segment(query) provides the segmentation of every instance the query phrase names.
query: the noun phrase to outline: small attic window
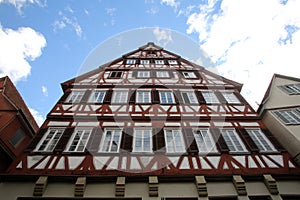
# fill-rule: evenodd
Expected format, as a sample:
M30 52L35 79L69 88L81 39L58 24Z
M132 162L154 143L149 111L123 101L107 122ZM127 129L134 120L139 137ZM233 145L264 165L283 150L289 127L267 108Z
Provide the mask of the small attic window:
M134 59L127 59L126 62L126 64L135 64L136 62L136 60Z
M175 60L168 60L168 62L170 65L177 64L177 61Z
M300 84L290 84L286 85L282 85L278 87L280 88L285 92L290 95L299 95L300 93Z

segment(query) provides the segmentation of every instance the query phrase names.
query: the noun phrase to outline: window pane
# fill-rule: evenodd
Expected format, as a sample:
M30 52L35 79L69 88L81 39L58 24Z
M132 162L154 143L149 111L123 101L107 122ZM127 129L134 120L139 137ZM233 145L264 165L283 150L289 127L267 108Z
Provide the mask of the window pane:
M196 141L199 151L199 153L204 152L217 152L215 142L214 142L208 129L200 129L198 130L194 130L194 137Z
M37 146L35 151L44 151L46 152L53 151L53 150L55 147L63 132L63 129L49 129L44 136Z
M150 103L151 101L151 95L150 91L137 91L136 95L136 99L137 103Z
M18 129L14 135L9 139L9 142L15 147L19 144L20 144L23 139L25 138L25 134L23 130L22 129Z
M176 101L174 101L174 97L172 92L159 92L160 98L160 102L164 104L172 104Z
M204 98L207 104L208 103L219 103L219 101L217 97L214 93L215 92L202 92Z
M276 151L274 147L270 142L265 136L260 129L246 129L246 130L252 139L259 149L261 151Z
M222 94L224 98L225 98L228 103L240 103L240 102L236 96L233 92L223 92Z
M221 133L230 151L235 152L245 152L247 151L244 145L237 134L234 129L221 129Z
M134 136L134 144L133 151L136 152L151 152L152 146L152 140L151 129L135 129Z
M121 130L117 129L113 129L109 130L106 130L104 140L102 144L102 150L100 151L107 152L118 152L119 150L121 135Z
M127 91L114 91L113 93L113 97L112 102L115 103L127 103L128 93Z
M185 148L183 140L181 131L177 129L168 129L170 130L165 130L165 137L167 149L167 152L172 153L180 152L184 152L185 150Z
M70 95L68 97L66 101L68 103L79 103L81 100L84 94L84 91L72 91Z

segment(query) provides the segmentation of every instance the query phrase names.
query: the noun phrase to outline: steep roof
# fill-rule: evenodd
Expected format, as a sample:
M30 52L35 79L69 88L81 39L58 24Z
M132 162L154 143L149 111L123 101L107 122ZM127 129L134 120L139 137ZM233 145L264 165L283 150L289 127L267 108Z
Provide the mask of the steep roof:
M142 46L135 50L125 54L123 56L116 59L112 61L102 65L95 69L83 74L71 79L61 83L61 85L64 91L69 86L67 85L71 85L76 82L81 81L87 78L95 75L101 72L106 68L118 63L121 64L124 62L124 59L138 59L149 58L149 55L146 55L145 52L157 51L161 51L159 57L154 57L152 58L163 59L170 59L179 60L180 62L193 67L194 70L200 70L204 73L227 84L234 85L235 88L239 91L241 91L243 84L236 82L216 74L207 70L203 67L195 63L189 61L176 54L169 51L157 45L152 42L150 42L145 45Z

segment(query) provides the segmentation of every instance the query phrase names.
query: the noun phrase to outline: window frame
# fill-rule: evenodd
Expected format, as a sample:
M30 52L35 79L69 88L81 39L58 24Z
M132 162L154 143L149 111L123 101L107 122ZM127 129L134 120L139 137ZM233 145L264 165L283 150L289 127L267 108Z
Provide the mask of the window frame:
M189 104L197 104L199 103L197 98L195 94L195 92L191 91L180 91L181 96L184 103ZM187 99L188 97L189 102L186 102L186 100L183 95L185 92L187 95ZM193 99L194 99L194 102L191 102L191 96L187 94L191 94Z
M170 78L170 75L168 71L156 71L156 77L159 78Z
M293 108L293 109L275 110L271 112L275 115L275 117L279 118L280 121L286 125L299 125L300 123L300 108Z
M270 141L265 135L260 128L248 128L244 129L246 130L248 134L251 138L258 148L260 152L277 152L276 148L274 146ZM258 136L252 131L258 131L259 136ZM270 148L270 150L267 149ZM258 137L260 136L261 138ZM268 144L268 148L267 146Z
M100 90L93 90L90 95L88 101L90 103L103 103L106 93L106 91ZM96 93L100 93L96 96L96 99L94 95ZM102 98L100 94L103 93ZM99 97L101 97L100 100L99 102Z
M151 102L151 97L152 99L151 92L152 91L146 90L137 90L136 93L136 103L145 104L150 104ZM147 93L149 94L149 100L147 103L145 100L145 95L143 94L142 97L142 102L141 99L138 97L140 97L139 94L140 93Z
M299 95L300 93L300 83L296 83L294 84L290 84L278 86L279 87L286 93L290 95Z
M123 71L111 71L108 78L111 79L121 79L123 75ZM115 73L115 74L113 77L112 75Z
M150 64L150 60L145 59L141 59L143 60L140 60L140 64L142 65L146 65Z
M239 136L234 128L222 128L224 129L220 129L220 133L221 133L224 139L227 146L228 146L230 154L231 153L243 153L248 152L246 147L245 145ZM241 145L242 150L239 150L237 146L237 144L235 144L233 137L235 137L237 142ZM228 134L227 130L228 131L232 131L233 135ZM228 142L227 138L230 140ZM230 148L233 147L234 147L234 149ZM225 131L227 132L222 132ZM232 145L229 144L231 143ZM226 136L230 136L228 137Z
M160 103L163 104L175 104L176 102L175 103L175 98L173 92L171 91L159 91L159 95ZM166 98L165 96L166 102L164 102L162 101L163 97L162 98L162 93L166 93L171 94L171 96L172 102L169 102L169 97L166 96Z
M220 101L214 91L201 91L202 95L204 99L207 104L220 104ZM209 96L205 95L208 94L209 94Z
M136 64L136 59L127 59L126 62L126 64L131 65Z
M156 65L164 65L164 60L156 60L154 61Z
M84 152L88 143L90 137L92 132L92 128L76 128L72 134L71 138L70 138L64 151L65 152ZM73 146L73 143L79 131L83 131L83 134L79 136L79 138L78 142L75 146L75 148L74 150L70 150L71 146ZM83 146L84 146L82 150L78 150L79 147L82 142L83 139L85 135L86 132L88 134L87 137L84 142Z
M137 78L150 78L150 71L137 71ZM146 76L144 76L145 74L143 73L146 73L147 72Z
M195 73L196 72L190 71L182 71L182 74L185 79L196 79L197 77ZM191 75L192 73L192 77ZM186 73L188 74L185 74Z
M228 91L225 91L221 92L222 95L227 102L227 103L234 104L241 104L240 100L238 98L235 94L236 93ZM230 96L231 95L233 96Z
M26 134L20 127L8 140L11 145L16 148L26 137Z
M68 96L65 102L66 103L80 103L85 93L85 91L81 90L72 90L70 94Z
M142 153L151 153L153 152L152 135L152 129L150 128L136 128L134 129L133 146L133 151L131 152ZM137 150L136 147L137 149L136 141L137 143L137 131L142 131L142 136L138 138L142 138L141 141L141 150ZM146 138L149 138L149 151L145 150L145 131L149 131L149 137Z
M126 90L113 90L113 92L111 102L113 104L124 104L128 103L128 91ZM117 96L116 98L117 93L123 93L127 94L125 95L125 99L123 102L122 94L121 95L120 100L118 101L116 101Z
M168 64L170 65L174 65L178 64L177 60L168 60Z
M101 143L99 144L101 144L99 149L98 152L105 153L118 153L120 150L122 135L122 129L114 128L105 128L102 139L101 138ZM104 150L105 146L104 147L108 131L112 131L111 141L109 141L108 149L106 150ZM118 138L117 148L116 151L112 151L112 145L114 141L116 132L117 130L119 135Z
M165 141L166 153L185 153L186 151L186 147L183 136L181 129L177 128L166 128L168 129L164 129L164 137ZM176 132L175 134L174 131L178 131L179 136L182 149L180 150L176 149L178 145L176 145L176 141L174 140ZM171 131L172 138L171 141L168 141L168 137L167 132L170 131ZM170 148L173 148L173 151L170 151Z
M209 129L210 128L197 128L193 129L193 135L197 145L199 152L199 154L204 153L218 153L218 148L217 150L216 142L215 142ZM206 134L208 135L205 136L202 131L206 131ZM198 141L202 138L202 142ZM199 137L201 134L201 138ZM204 143L204 147L203 145ZM208 144L209 143L211 144Z
M63 128L48 128L48 129L42 138L36 146L34 150L34 152L53 152L53 151L58 143L60 139L64 133L65 129ZM45 145L44 149L42 150L40 150L41 147L46 140L48 136L51 132L53 130L55 131L51 138L50 137L48 141ZM54 144L52 143L58 133L60 133L59 137L57 138ZM52 145L53 147L51 149L47 149Z

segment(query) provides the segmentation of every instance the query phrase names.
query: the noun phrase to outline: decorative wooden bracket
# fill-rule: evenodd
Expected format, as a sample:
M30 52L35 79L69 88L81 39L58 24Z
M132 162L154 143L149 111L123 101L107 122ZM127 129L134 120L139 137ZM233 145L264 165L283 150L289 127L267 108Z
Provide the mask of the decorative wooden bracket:
M78 177L76 182L75 184L75 188L74 193L75 197L83 197L85 191L86 185L86 177Z
M149 197L158 197L158 177L156 176L149 176Z
M38 180L36 181L33 193L33 196L41 196L43 195L45 190L47 186L48 178L47 176L40 176Z
M206 197L208 194L207 190L206 181L204 176L195 176L195 182L197 189L199 197Z
M265 185L266 185L270 193L274 195L278 194L279 192L278 190L276 181L271 175L267 174L268 175L263 175Z
M246 189L245 182L241 176L239 175L234 175L233 178L233 182L235 187L238 194L239 195L247 195L247 191Z
M125 195L125 177L117 177L116 185L115 190L115 196L120 197L124 197Z

